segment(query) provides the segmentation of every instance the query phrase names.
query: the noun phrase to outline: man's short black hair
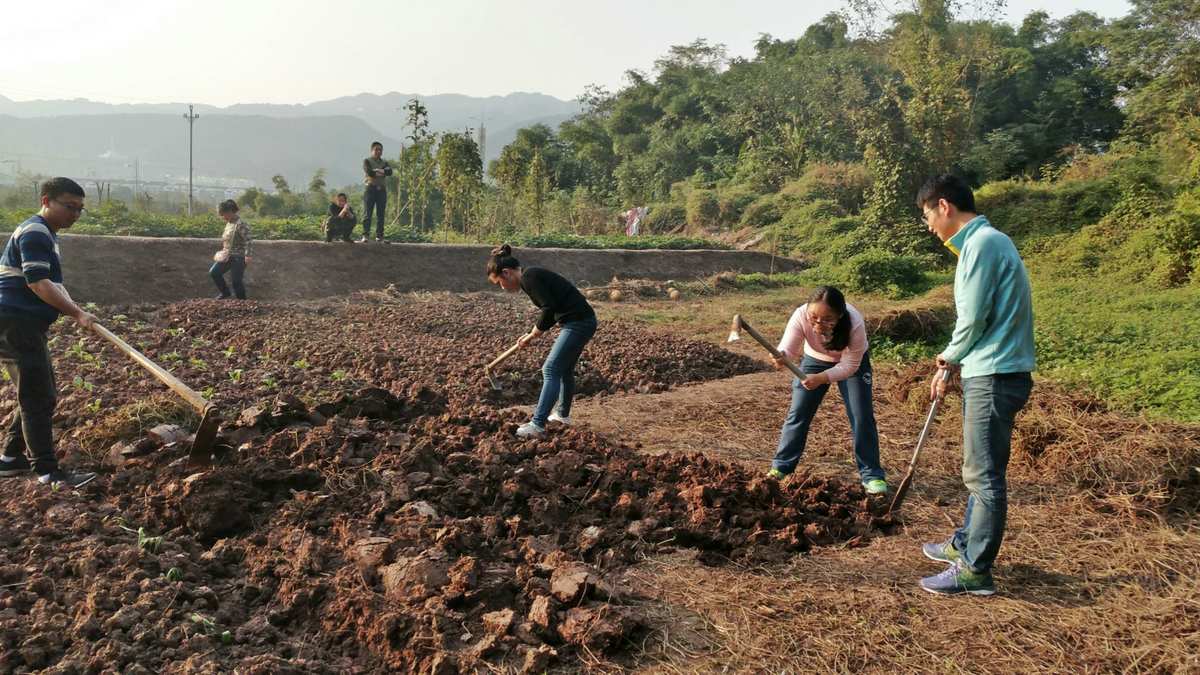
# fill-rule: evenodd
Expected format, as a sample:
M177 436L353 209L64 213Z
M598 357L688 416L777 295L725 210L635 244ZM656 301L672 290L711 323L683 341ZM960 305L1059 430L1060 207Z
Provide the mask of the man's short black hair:
M64 194L67 194L84 198L85 194L84 190L78 183L71 179L66 177L54 177L43 182L40 188L40 193L42 197L47 197L53 200Z
M348 196L345 192L341 192L336 195L336 197L339 197L348 199Z
M218 207L218 213L235 213L239 211L239 207L235 201L231 199L228 199L221 202Z
M381 150L383 146L380 141L373 141L371 144L371 149L374 149L377 145Z
M973 192L967 183L960 177L949 174L943 174L932 177L923 185L918 193L917 200L918 208L923 209L943 198L962 212L977 213Z

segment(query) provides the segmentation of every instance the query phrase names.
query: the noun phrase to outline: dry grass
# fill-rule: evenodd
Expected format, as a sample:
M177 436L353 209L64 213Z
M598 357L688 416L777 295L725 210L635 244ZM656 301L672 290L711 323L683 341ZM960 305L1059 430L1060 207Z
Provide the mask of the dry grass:
M194 429L200 420L196 411L172 393L158 393L149 397L98 415L96 421L73 432L73 437L79 444L83 452L97 462L102 462L113 444L119 442L129 442L137 439L147 430L159 424L176 424L188 429Z
M919 553L920 543L945 539L961 517L966 497L960 478L961 407L954 396L924 453L900 533L872 539L866 548L824 549L772 568L707 567L682 552L650 559L630 573L636 589L648 599L651 631L635 660L643 670L658 672L1184 672L1200 670L1200 521L1196 516L1193 468L1200 460L1200 427L1156 423L1111 412L1097 403L1040 381L1028 407L1019 417L1010 472L1010 523L995 572L1001 595L991 598L941 598L921 592L915 581L942 568ZM578 419L651 451L699 451L767 468L788 403L789 379L780 373L759 373L648 396L619 396L578 404ZM926 410L927 367L876 367L876 410L884 461L894 480L907 461ZM818 473L854 480L849 430L838 394L833 390L817 415L804 462Z

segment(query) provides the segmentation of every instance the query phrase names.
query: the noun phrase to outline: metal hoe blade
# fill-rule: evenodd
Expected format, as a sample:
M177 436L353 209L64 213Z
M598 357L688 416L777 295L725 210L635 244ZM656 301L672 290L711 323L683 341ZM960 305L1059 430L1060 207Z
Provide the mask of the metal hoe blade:
M212 451L220 423L220 419L216 412L215 406L209 405L204 412L194 438L189 454L188 467L192 469L206 468L212 465Z

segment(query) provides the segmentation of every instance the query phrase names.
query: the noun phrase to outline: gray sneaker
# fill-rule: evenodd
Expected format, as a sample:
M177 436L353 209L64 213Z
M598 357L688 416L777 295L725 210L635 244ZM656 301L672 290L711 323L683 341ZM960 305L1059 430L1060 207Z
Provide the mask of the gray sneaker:
M38 477L40 483L48 485L55 489L63 487L69 487L75 489L79 488L94 480L98 475L91 472L81 472L65 471L60 468L50 473Z
M967 594L985 596L993 595L996 591L993 578L990 572L977 573L969 570L961 560L952 563L950 567L939 574L924 578L918 583L922 589L934 594L945 595Z
M544 437L546 432L544 428L535 424L532 421L522 425L517 429L516 434L518 437L523 438L529 437L540 438Z
M944 542L923 544L922 549L923 554L929 559L950 564L954 564L961 560L960 553L953 547L953 536Z

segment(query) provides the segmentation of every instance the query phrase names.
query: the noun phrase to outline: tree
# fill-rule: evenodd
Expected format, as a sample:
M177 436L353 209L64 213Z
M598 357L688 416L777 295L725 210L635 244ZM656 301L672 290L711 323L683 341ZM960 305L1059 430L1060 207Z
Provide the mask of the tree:
M437 140L429 131L428 110L417 97L409 100L404 108L407 112L406 126L411 130L406 138L409 142L408 147L402 147L399 161L398 184L402 202L404 194L408 197L407 205L397 209L396 222L400 220L402 211L408 210L410 225L424 227L427 222L428 209L430 196L429 189L436 164L433 157L433 148Z
M544 207L552 188L550 176L540 150L535 150L526 176L524 193L531 213L536 233L541 234L544 222Z
M319 193L323 195L326 190L327 186L325 178L326 172L325 168L318 168L310 180L308 187L308 191L312 193ZM275 187L279 188L278 183Z
M469 213L474 197L482 187L482 163L479 153L479 149L470 131L459 133L445 132L441 136L437 152L437 182L443 194L444 204L443 225L448 228L454 226L456 220L461 223L463 232L467 231L469 224Z
M283 176L279 174L275 174L271 179L275 189L275 191L281 194L290 194L291 192L289 184Z

